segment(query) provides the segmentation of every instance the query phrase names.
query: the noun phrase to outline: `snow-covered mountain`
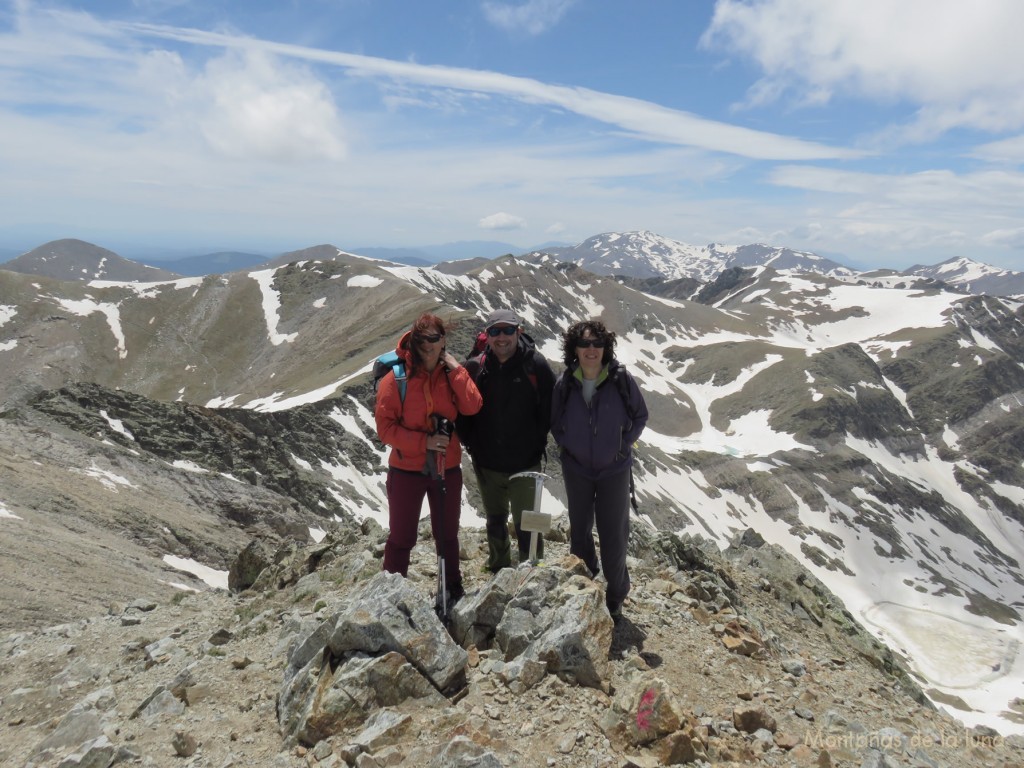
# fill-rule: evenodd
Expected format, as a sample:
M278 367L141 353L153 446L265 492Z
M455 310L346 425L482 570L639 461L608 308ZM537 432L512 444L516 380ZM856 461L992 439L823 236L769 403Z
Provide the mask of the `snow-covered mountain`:
M674 280L689 278L705 283L712 281L723 271L735 267L770 266L775 269L814 272L836 276L851 276L854 271L816 254L758 244L731 246L712 244L705 246L689 245L645 231L600 234L571 247L548 249L544 252L560 260L576 264L596 274L645 278L658 277Z
M995 295L1000 296L1024 296L1024 273L998 268L964 257L950 259L937 265L931 266L916 265L906 270L904 274L922 276L945 282L967 293Z
M499 259L461 274L376 262L321 245L261 270L145 284L107 281L65 282L0 270L0 379L7 444L76 441L75 448L30 453L46 469L27 473L0 461L0 509L25 520L60 500L53 513L114 523L131 508L130 480L142 496L184 504L183 484L203 482L204 513L223 515L184 526L144 518L131 538L158 560L173 553L223 570L230 526L385 518L384 453L375 442L367 379L372 358L391 347L416 315L430 309L459 321L449 347L467 350L481 318L494 307L514 306L548 359L561 360L559 332L580 317L600 316L619 336L617 354L634 372L648 399L652 420L638 447L637 485L641 512L657 529L698 534L723 547L748 528L797 557L844 602L848 613L905 658L932 699L969 724L986 723L1003 732L1023 732L1018 702L1024 669L1019 653L1024 636L1024 440L1024 309L1019 302L923 287L888 287L763 266L733 268L697 301L655 297L551 256ZM23 568L65 569L72 584L82 558L36 558L26 543ZM556 481L544 507L556 513L565 507ZM469 486L464 521L479 524ZM248 489L245 503L233 500L236 483Z

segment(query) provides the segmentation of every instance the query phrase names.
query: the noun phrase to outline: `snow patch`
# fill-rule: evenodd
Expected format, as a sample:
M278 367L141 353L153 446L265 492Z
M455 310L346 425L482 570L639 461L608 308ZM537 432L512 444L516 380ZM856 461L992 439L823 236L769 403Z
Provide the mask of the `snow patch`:
M162 559L167 565L178 570L192 574L211 587L217 589L228 590L228 571L220 571L204 565L193 560L172 555L164 555Z
M373 288L383 284L383 279L373 276L363 274L365 275L356 275L349 278L345 284L349 287L356 287Z

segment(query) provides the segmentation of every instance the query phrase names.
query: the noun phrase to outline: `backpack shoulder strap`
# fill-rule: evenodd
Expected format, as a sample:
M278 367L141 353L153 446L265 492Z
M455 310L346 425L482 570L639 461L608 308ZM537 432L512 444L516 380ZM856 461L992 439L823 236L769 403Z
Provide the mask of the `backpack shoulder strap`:
M485 352L481 352L470 357L465 361L464 366L469 374L474 383L478 383L480 378L484 371L485 367Z
M612 378L628 415L631 420L635 420L636 414L630 402L630 394L625 366L619 363L612 373Z
M632 421L636 419L636 415L635 410L631 407L629 390L625 366L618 364L612 374L617 389L621 398L628 417ZM639 514L639 512L633 468L633 463L631 460L629 470L629 483L630 499L631 505L635 513Z
M523 371L526 375L534 390L539 400L540 396L538 384L537 368L534 355L535 349L531 339L523 353L522 364Z
M400 361L392 366L392 370L398 387L401 401L404 404L408 379L405 367L404 362Z
M375 394L381 381L389 371L393 374L399 389L400 398L403 403L406 394L407 374L404 360L396 352L392 351L381 355L375 360L373 367L373 387Z

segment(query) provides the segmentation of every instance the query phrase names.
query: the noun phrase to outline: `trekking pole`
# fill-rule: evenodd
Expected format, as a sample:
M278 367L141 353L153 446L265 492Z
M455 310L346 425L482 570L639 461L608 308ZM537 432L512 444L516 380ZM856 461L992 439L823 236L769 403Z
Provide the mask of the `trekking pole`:
M531 532L529 559L532 564L536 565L538 561L537 555L538 541L539 534L549 532L551 524L551 513L540 513L543 483L549 477L541 472L526 471L514 474L509 477L510 481L517 478L532 478L535 482L534 505L532 510L523 510L521 520L521 529Z
M438 577L436 606L439 610L439 618L446 623L448 619L448 597L445 555L446 521L445 510L446 500L445 459L446 453L443 449L435 452L435 467L437 474L440 499L440 510L436 546L438 554ZM450 437L453 430L453 425L451 421L442 416L435 415L435 434L442 434Z

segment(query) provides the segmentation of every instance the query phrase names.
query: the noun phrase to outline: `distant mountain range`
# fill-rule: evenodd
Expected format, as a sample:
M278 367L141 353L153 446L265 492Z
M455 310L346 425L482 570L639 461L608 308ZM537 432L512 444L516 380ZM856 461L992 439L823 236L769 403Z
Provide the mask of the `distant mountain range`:
M574 263L595 274L620 275L643 278L660 277L671 280L689 277L707 284L723 271L732 267L769 266L777 270L791 269L840 277L852 276L854 271L830 260L812 253L757 244L736 247L719 245L695 246L682 243L648 232L603 233L568 248L547 248L542 251L562 261Z
M1000 296L1024 296L1024 273L994 267L966 258L951 259L933 266L917 265L903 271L881 269L858 271L815 253L764 244L695 246L643 231L599 234L573 246L550 244L522 254L511 244L494 241L473 241L415 248L365 247L341 252L411 266L435 266L452 274L463 274L503 255L520 255L528 261L539 262L548 259L574 264L594 274L621 277L642 290L669 297L690 297L729 270L755 267L819 274L847 281L859 281L891 287L940 284L964 293ZM44 275L64 280L156 281L172 277L222 274L283 264L294 259L295 252L340 250L327 244L270 257L253 253L226 251L159 262L159 268L143 265L84 241L68 239L50 242L3 264L0 268L22 273Z
M1024 295L1024 273L1001 269L965 258L953 258L934 266L915 265L905 272L932 278L954 286L968 293L1010 296Z
M522 247L498 241L463 241L438 245L403 248L361 247L348 251L354 254L417 266L426 266L440 262L458 261L477 258L492 259L505 255L517 255L523 253ZM537 250L547 246L537 246Z

